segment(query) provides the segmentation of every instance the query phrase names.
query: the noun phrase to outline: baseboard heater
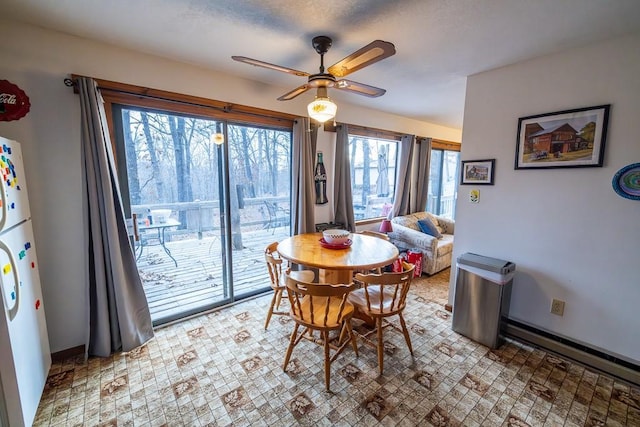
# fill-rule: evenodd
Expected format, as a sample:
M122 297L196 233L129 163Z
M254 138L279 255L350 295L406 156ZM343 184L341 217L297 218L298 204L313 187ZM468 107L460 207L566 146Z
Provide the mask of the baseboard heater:
M536 328L516 321L508 318L505 331L506 335L519 341L523 341L550 351L574 360L580 363L601 371L636 385L640 387L640 366L603 352Z

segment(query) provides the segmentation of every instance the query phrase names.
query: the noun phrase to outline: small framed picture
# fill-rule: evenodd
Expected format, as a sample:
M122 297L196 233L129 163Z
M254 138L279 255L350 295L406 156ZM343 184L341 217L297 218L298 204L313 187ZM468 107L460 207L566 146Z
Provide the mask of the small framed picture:
M462 161L462 172L460 184L489 185L494 185L494 171L495 159L488 159L484 160Z
M597 106L536 115L520 118L518 124L518 133L516 150L515 169L534 169L580 167L602 167L606 139L608 118L610 105Z

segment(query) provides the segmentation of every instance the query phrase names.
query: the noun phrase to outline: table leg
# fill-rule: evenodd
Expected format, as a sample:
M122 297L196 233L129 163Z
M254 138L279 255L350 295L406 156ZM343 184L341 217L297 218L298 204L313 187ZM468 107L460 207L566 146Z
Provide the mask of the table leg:
M352 318L362 320L367 326L371 327L375 327L375 319L362 312L356 307Z
M339 270L319 269L319 279L320 283L343 284L350 284L353 280L353 270Z
M136 242L134 239L134 253L136 256L136 261L137 261L141 258L143 250L144 245L143 244L142 236L140 236L138 241ZM139 251L138 253L138 249L139 247Z
M164 228L162 228L161 235L161 244L163 248L166 253L173 261L177 269L177 266L178 268L177 262L173 256L172 255L169 249L166 247L165 242L165 233L166 227Z

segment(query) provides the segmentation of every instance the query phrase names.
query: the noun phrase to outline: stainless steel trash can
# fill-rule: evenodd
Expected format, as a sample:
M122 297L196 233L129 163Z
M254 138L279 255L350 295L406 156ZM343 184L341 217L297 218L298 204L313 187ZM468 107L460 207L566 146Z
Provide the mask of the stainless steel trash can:
M513 277L515 273L515 264L511 262L470 253L465 253L457 258L457 275L453 309L452 330L493 349L499 347L504 341L503 335L509 310Z

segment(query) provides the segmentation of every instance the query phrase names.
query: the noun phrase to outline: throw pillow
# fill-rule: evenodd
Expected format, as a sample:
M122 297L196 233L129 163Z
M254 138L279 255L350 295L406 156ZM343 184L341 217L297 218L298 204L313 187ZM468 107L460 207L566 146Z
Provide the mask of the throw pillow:
M434 225L438 231L438 232L442 234L445 233L445 229L442 227L441 226L437 216L431 213L427 212L427 218L429 218Z
M443 237L431 220L427 218L423 218L425 219L418 220L417 223L419 227L423 233L428 234L438 239L440 239Z

